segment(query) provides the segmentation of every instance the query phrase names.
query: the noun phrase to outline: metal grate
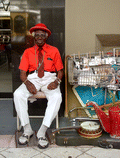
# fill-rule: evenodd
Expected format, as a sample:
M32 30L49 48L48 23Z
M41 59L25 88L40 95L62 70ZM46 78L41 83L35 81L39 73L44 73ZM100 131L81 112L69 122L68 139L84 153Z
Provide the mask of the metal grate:
M116 67L117 65L120 57L118 55L108 52L103 54L103 52L97 52L97 53L83 54L80 55L76 54L70 55L72 56L68 58L68 80L71 85L89 86L102 87L108 87L112 89L115 86L116 82ZM120 67L119 65L117 68L118 70Z

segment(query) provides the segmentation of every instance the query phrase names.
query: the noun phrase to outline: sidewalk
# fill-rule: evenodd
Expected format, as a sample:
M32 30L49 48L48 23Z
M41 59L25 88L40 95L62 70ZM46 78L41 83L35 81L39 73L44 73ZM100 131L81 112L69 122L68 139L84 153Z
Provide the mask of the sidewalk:
M120 158L120 150L118 149L105 149L97 147L91 146L63 146L51 145L46 149L40 149L36 146L30 147L20 148L16 148L15 140L15 136L13 135L0 135L0 158Z
M120 158L120 149L107 149L91 146L85 145L84 147L83 145L79 146L65 146L51 145L46 149L40 150L37 146L20 148L16 148L15 140L15 136L14 134L16 130L16 119L17 118L13 117L13 107L11 99L6 101L1 101L0 112L0 122L1 120L0 127L0 158ZM34 125L34 128L32 128L36 130L39 128L40 122L39 123L40 120L31 120L32 125ZM61 119L60 123L60 127L62 127L66 126L64 119Z

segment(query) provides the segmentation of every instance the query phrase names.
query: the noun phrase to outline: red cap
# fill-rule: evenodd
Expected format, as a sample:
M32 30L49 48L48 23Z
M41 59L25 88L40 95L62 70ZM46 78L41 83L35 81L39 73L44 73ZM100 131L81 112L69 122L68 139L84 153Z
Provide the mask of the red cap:
M51 31L48 29L46 25L42 23L39 23L34 26L35 27L30 28L30 33L31 33L37 30L42 30L47 32L49 37L51 35Z

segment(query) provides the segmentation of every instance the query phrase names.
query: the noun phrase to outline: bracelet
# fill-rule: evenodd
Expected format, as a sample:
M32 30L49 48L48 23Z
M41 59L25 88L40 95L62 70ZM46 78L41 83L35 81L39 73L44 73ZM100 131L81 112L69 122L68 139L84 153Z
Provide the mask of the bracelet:
M59 81L60 82L62 82L61 79L57 78Z
M61 82L62 81L58 78L56 79L58 83L59 85Z
M22 83L27 83L25 82L29 79L27 79Z

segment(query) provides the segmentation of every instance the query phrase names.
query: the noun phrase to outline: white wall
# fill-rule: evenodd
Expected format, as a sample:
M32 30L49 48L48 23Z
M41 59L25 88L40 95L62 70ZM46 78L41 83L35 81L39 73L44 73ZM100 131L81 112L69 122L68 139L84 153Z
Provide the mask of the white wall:
M96 48L96 34L120 34L120 0L66 0L65 9L65 45L66 55L76 53L79 51L82 53L89 52L89 51L94 52Z

